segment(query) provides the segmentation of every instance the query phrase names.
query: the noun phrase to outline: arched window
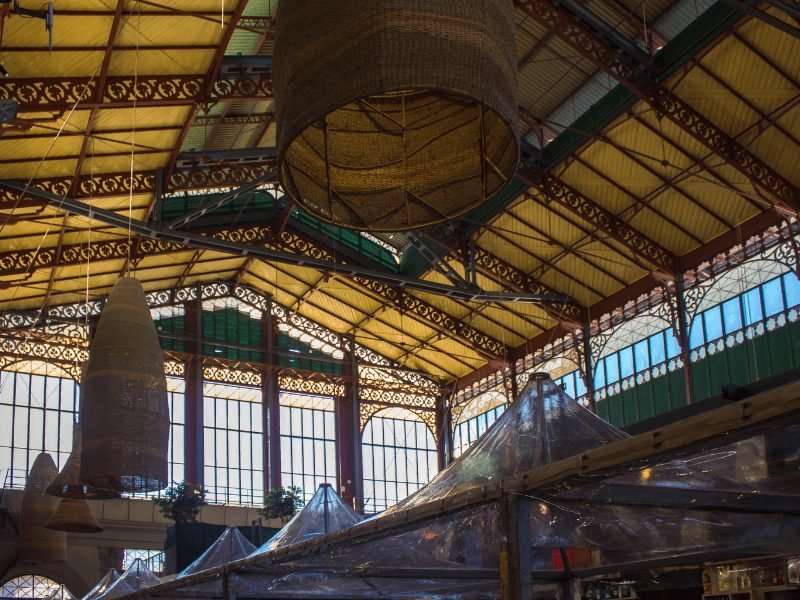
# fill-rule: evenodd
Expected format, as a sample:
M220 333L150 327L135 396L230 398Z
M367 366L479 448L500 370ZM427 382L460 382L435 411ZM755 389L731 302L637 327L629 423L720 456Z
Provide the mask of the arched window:
M421 488L436 474L438 467L435 439L427 425L413 412L402 408L390 408L377 412L367 423L362 434L362 445L365 512L370 513L382 511Z
M69 592L65 586L49 578L37 575L22 575L9 580L0 587L0 597L5 598L17 598L42 599L51 598L54 600L69 600L73 598L72 594Z
M467 403L455 424L453 442L453 453L455 457L459 456L471 446L489 427L497 418L505 412L507 405L507 399L505 395L497 391L489 391L474 398Z

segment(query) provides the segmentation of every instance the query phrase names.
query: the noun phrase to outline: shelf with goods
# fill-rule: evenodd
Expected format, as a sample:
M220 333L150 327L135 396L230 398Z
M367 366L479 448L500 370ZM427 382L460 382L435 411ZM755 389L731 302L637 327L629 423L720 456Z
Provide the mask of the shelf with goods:
M795 591L800 595L800 558L770 557L766 558L744 560L731 563L706 565L702 573L703 600L767 600L778 592Z

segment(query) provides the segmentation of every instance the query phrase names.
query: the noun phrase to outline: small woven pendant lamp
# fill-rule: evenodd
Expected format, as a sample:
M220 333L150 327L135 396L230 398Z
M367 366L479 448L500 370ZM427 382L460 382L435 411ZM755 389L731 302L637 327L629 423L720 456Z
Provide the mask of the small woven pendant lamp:
M61 531L79 533L97 533L103 531L103 527L98 523L92 514L89 506L86 500L82 499L62 498L58 508L47 523L46 528L57 531Z
M101 315L90 349L87 369L82 391L81 413L82 443L79 481L103 493L156 491L166 486L168 469L167 458L169 435L169 417L163 355L141 284L133 278L125 277L116 281Z
M73 440L71 453L60 473L47 488L47 493L53 496L78 500L83 499L106 499L119 497L119 492L112 490L99 490L80 482L81 429L80 424L76 422L73 426ZM83 382L86 377L82 377Z
M19 560L25 562L62 562L66 560L66 534L46 529L46 525L58 507L58 499L46 493L46 489L58 472L57 467L48 453L41 453L36 458L29 473L24 492L20 514Z
M402 231L453 219L489 200L514 174L518 160L515 34L514 10L511 0L350 0L344 3L321 0L294 0L282 4L276 24L273 74L280 178L285 191L298 203L321 220L357 230Z

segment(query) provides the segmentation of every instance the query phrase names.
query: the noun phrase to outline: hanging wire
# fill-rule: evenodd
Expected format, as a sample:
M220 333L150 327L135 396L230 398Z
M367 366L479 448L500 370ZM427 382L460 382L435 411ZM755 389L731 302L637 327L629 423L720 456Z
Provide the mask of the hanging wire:
M135 51L134 70L133 107L131 141L130 175L129 184L128 221L128 236L126 266L126 277L130 275L131 266L132 238L131 234L132 226L133 195L134 185L135 138L136 132L136 116L138 92L138 74L139 52L141 21L141 3L137 0L136 50Z

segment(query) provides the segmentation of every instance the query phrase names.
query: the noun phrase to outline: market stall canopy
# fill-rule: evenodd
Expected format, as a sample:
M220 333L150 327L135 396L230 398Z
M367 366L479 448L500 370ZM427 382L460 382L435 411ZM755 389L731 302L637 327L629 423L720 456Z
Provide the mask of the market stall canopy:
M257 548L235 527L228 527L212 545L194 561L180 572L177 577L182 577L233 561L243 558L253 552Z
M93 600L101 595L119 579L120 577L119 573L114 569L109 569L103 577L98 582L81 600Z
M314 537L347 528L361 521L362 517L343 501L330 484L324 483L319 485L318 490L308 503L279 531L258 549L256 553L264 553L310 539Z
M118 580L97 596L92 600L110 600L128 595L139 591L145 588L157 585L162 581L150 570L142 559L136 559Z

